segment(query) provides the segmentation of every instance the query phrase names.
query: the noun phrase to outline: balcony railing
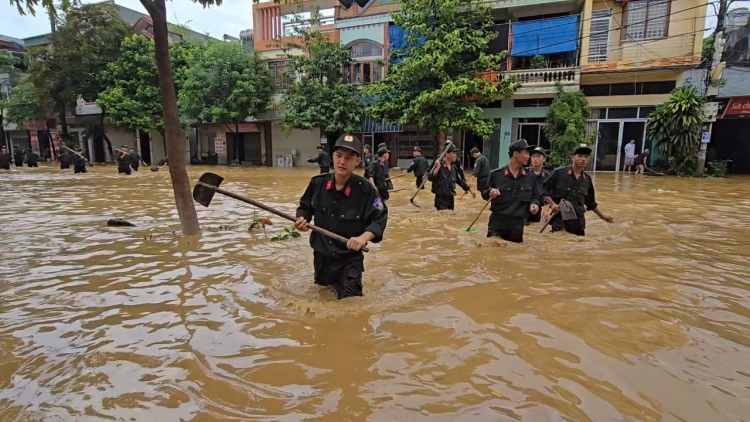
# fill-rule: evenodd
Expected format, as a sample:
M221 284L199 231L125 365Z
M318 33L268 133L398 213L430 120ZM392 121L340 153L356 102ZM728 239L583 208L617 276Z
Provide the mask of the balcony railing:
M590 43L587 57L589 66L603 63L660 61L696 56L700 56L700 51L695 52L695 34L678 35L668 38L649 40L627 40L604 43Z
M500 73L503 79L513 78L516 82L521 84L523 88L527 88L543 86L553 86L559 83L563 85L580 85L580 72L579 68L552 68L549 69L513 70Z

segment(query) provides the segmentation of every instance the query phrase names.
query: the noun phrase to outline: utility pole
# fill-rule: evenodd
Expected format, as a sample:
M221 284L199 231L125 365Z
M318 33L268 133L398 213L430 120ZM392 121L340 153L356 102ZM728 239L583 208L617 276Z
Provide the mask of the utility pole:
M712 113L706 113L708 118L705 122L702 132L700 149L698 155L698 159L696 171L701 176L705 170L706 153L708 142L705 142L706 138L710 143L710 138L712 133L713 123L716 118L716 112L718 105L714 100L718 93L718 87L717 83L721 78L721 72L724 65L721 60L725 43L724 36L725 19L727 12L728 4L728 0L719 0L719 10L717 14L717 25L714 34L714 41L712 53L707 64L707 70L705 80L704 95L707 99L706 110L712 110Z

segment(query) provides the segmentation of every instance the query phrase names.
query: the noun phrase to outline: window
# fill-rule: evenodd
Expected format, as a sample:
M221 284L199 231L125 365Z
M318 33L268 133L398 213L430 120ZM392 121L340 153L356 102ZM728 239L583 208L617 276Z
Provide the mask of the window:
M383 73L382 66L372 62L359 62L352 65L348 68L345 68L342 73L345 80L357 85L365 85L378 82L382 79Z
M209 133L200 133L200 150L202 155L207 156L211 154L215 154L215 139L218 134L211 132Z
M670 5L670 0L635 0L628 3L626 7L626 40L638 40L662 38L667 36L668 20Z
M608 58L608 54L610 27L612 12L609 8L602 10L594 10L592 14L590 30L591 31L588 56L588 61L592 63L602 62L606 62Z
M285 74L289 71L289 61L274 61L268 63L270 73L271 73L273 91L277 93L284 91L288 88L288 83L287 78Z
M368 42L356 42L351 45L351 57L355 58L364 57L383 56L383 51L382 47L374 43Z

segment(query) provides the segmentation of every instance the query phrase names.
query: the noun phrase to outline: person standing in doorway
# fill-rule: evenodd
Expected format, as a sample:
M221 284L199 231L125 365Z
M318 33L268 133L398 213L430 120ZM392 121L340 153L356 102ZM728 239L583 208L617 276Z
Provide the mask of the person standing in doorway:
M131 175L131 161L128 147L125 145L123 145L120 150L117 160L118 166L118 174L122 174Z
M324 148L321 144L316 147L318 153L317 157L306 160L310 163L318 163L320 170L320 174L328 174L330 171L331 162L331 158L328 153L324 151Z
M15 166L16 167L23 167L24 159L24 152L17 146L15 146L13 152L13 158Z
M130 165L133 170L137 172L140 165L143 162L141 157L139 153L132 148L129 148L129 155L131 163Z
M352 135L342 135L333 146L334 175L314 175L300 200L296 213L296 227L301 231L308 231L310 222L349 239L345 244L328 238L315 231L310 235L310 245L313 249L314 277L315 284L335 287L338 300L363 295L362 275L364 271L364 256L361 250L368 242L378 243L382 240L387 223L388 213L386 205L378 195L375 188L363 178L353 173L354 168L360 164L360 141Z
M454 210L454 205L456 192L455 187L457 183L463 189L465 193L471 193L472 197L477 196L465 182L464 178L460 177L458 173L461 171L458 167L456 163L458 149L454 146L450 144L442 161L434 163L434 169L428 174L428 178L432 183L432 192L435 196L434 206L438 211L445 210Z
M574 148L572 155L572 166L555 170L542 184L542 198L550 206L553 215L550 222L553 232L565 230L565 226L560 212L559 203L563 198L572 204L577 217L577 223L581 230L581 235L585 235L585 218L584 214L587 210L592 211L601 219L610 224L614 223L612 217L603 214L599 209L596 201L594 185L589 175L584 172L592 150L587 144L580 144Z
M623 148L625 153L625 157L623 167L623 172L630 172L634 165L635 155L635 140L631 139L629 143Z
M491 172L490 163L487 157L482 154L479 149L475 147L470 150L470 154L471 153L475 160L473 174L477 181L477 191L481 193L485 190L490 173Z
M539 214L540 206L540 195L537 184L537 176L532 172L523 168L529 162L529 150L534 148L522 139L510 145L509 150L509 162L507 166L495 170L491 173L485 190L482 191L482 197L486 200L491 200L491 214L489 218L487 237L499 237L507 241L518 243L523 242L523 235L527 214L535 215Z
M421 148L418 146L416 146L413 151L413 156L414 158L411 164L406 171L408 173L413 172L416 179L416 187L424 189L423 183L424 181L424 177L428 170L429 164L427 160L421 153Z
M535 147L531 153L531 166L527 168L527 171L532 172L536 178L536 184L539 191L541 194L541 186L543 182L552 172L544 168L544 166L546 159L546 151L541 147ZM532 222L540 222L542 214L541 209L543 204L540 200L540 212L535 214L529 213L527 217L526 225Z
M2 146L0 149L0 169L9 170L10 170L10 167L11 157L7 150L6 146Z

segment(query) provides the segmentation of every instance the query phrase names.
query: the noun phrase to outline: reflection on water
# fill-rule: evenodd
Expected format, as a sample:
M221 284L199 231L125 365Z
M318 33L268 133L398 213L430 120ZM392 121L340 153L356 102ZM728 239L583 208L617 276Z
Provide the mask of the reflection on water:
M365 297L336 301L331 291L312 285L312 256L306 237L281 243L268 240L288 224L273 216L267 233L247 230L255 210L234 200L217 196L210 207L197 210L205 232L197 239L178 239L170 233L179 227L166 171L117 176L113 167L96 166L85 176L49 168L13 170L0 176L0 421L127 420L147 421L288 420L439 420L740 421L750 416L750 247L750 186L747 179L716 180L598 175L596 181L601 208L617 220L611 227L589 214L588 238L538 232L538 225L529 227L522 246L484 238L486 215L475 233L464 232L484 203L479 198L459 200L455 212L434 212L428 190L417 198L424 208L410 206L411 177L395 179L396 188L409 188L392 196L386 240L366 255ZM315 170L200 168L189 169L194 180L206 169L225 175L225 188L291 211ZM105 221L116 216L138 224L135 228L108 228Z

